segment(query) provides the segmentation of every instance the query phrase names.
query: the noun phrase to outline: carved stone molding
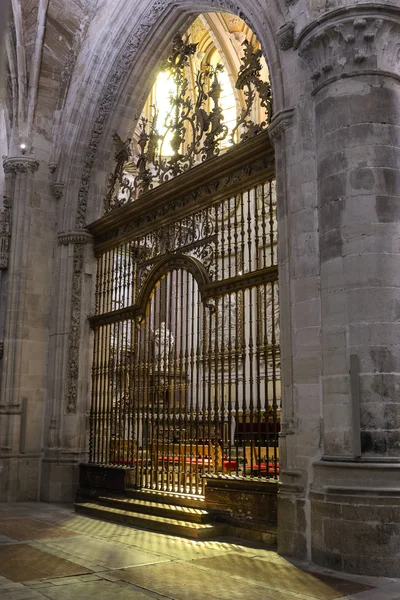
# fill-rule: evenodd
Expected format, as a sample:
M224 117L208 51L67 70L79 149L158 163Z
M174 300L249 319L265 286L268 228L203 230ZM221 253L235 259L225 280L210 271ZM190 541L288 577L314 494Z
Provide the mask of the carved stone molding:
M400 62L399 58L400 44L400 14L397 8L384 5L370 5L366 4L352 9L339 9L326 14L305 28L300 34L295 42L295 47L299 49L299 54L309 66L311 73L311 78L318 89L325 84L339 78L362 74L386 74L400 79Z
M275 144L276 140L281 137L281 136L287 129L293 125L294 116L295 112L294 108L290 108L279 112L275 115L268 129L270 139L273 144Z
M3 208L0 212L0 269L8 269L9 257L10 244L11 232L11 224L12 212L10 200L7 196L3 196Z
M20 156L16 156L14 157L8 157L3 161L3 165L5 173L25 173L29 172L33 173L38 169L39 165L38 161L32 157Z
M79 349L81 325L81 305L82 277L84 262L84 243L76 243L74 247L73 256L72 296L71 301L71 313L70 328L68 346L67 373L66 402L66 407L67 413L75 413L77 408L79 367Z
M141 47L153 26L169 4L169 0L157 0L150 8L147 14L143 19L141 24L133 31L108 82L105 92L101 100L97 115L92 132L85 159L78 196L78 203L76 219L76 228L84 228L86 224L86 214L91 175L99 144L104 127L119 91L122 83L127 73L132 66L134 58Z
M64 188L65 184L62 182L56 182L51 185L52 194L57 200L61 198L63 195Z
M293 47L294 41L294 36L295 26L293 22L288 22L279 29L277 33L278 46L282 51L288 50Z
M67 232L62 232L58 234L58 241L59 245L80 244L88 244L93 243L93 237L88 231L82 230L77 230L73 231Z

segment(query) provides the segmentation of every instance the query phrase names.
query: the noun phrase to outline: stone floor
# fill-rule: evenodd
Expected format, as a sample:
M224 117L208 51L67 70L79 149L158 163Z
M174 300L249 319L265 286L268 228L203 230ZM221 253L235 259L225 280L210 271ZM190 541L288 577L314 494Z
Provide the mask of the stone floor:
M22 503L10 505L0 504L0 600L129 600L171 599L178 600L228 599L233 600L332 600L336 599L369 600L400 600L400 579L356 577L339 574L307 564L295 564L279 556L273 551L235 539L207 542L196 542L103 522L74 514L72 506L37 503Z

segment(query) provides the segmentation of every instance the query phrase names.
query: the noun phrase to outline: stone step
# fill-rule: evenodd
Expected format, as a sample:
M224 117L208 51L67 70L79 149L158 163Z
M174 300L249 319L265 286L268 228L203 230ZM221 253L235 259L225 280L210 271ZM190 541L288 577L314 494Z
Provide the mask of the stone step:
M221 524L216 525L211 523L197 523L176 519L163 517L110 507L95 503L89 502L80 502L75 504L75 509L77 513L99 519L121 524L127 526L138 527L163 533L177 535L194 539L203 540L213 539L227 534L227 529L225 525Z
M205 505L205 501L204 496L199 496L188 494L169 492L163 492L155 490L138 490L131 488L127 488L124 492L125 497L141 500L173 505L181 507L204 509Z
M137 498L128 498L126 497L109 494L107 495L101 495L96 498L96 502L106 506L132 512L148 514L161 517L181 520L193 523L210 523L213 519L212 515L204 509L177 505L169 503L164 497L163 502L157 502L152 500L144 500Z

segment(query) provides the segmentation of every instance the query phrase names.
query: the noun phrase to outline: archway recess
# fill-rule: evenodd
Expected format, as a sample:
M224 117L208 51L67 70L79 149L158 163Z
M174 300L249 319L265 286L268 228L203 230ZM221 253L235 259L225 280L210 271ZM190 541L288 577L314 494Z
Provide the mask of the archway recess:
M90 467L81 469L89 478L94 469L111 469L122 465L129 470L136 486L144 490L205 496L211 491L205 475L226 479L247 490L249 479L270 480L270 490L275 490L280 467L278 440L281 410L276 205L273 153L267 130L272 116L271 86L261 79L262 70L268 75L261 51L251 31L238 19L231 23L244 34L238 49L232 48L231 62L238 61L234 90L228 79L224 90L223 81L224 65L212 58L215 53L222 59L210 35L212 28L200 34L196 30L205 20L174 36L170 54L160 70L167 75L156 82L131 139L123 141L117 133L113 136L116 143L115 165L105 200L105 215L88 226L94 238L97 263L95 315L89 320L94 331L93 391L91 408ZM224 122L224 93L237 96L239 106L230 127ZM167 104L166 116L160 125L159 81L171 90L160 101ZM275 510L264 521L275 517Z

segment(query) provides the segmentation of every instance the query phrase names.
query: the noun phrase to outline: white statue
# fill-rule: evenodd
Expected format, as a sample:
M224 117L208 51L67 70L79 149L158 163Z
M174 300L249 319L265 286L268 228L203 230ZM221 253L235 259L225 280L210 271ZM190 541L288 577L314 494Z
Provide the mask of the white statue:
M158 363L159 369L164 372L168 367L170 355L172 354L174 343L174 338L171 332L166 326L165 322L162 322L159 328L154 331L154 352L155 362Z

